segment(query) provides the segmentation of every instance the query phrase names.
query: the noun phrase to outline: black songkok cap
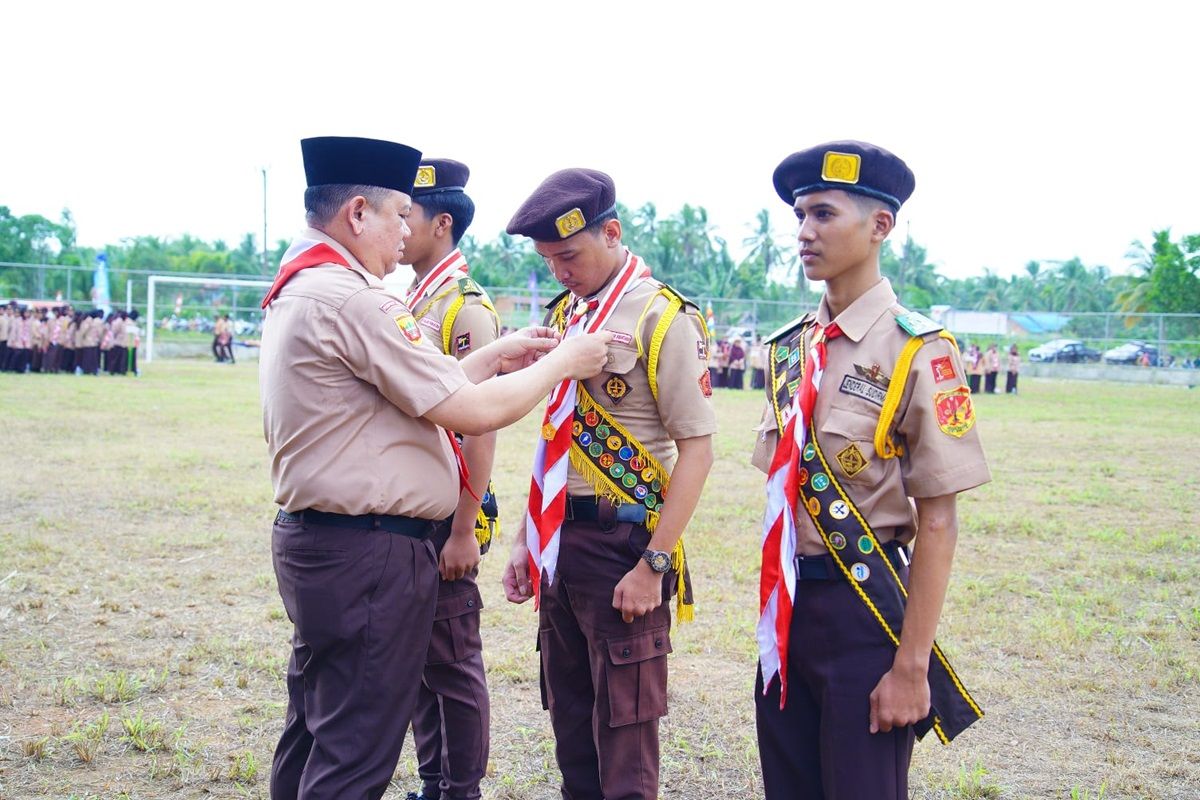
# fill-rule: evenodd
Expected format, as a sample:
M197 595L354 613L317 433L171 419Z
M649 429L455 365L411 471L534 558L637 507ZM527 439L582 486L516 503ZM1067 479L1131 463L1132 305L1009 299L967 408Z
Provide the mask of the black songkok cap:
M776 192L788 205L793 205L796 197L815 192L837 189L878 199L888 203L895 212L911 195L915 187L915 177L904 161L883 148L868 143L848 140L827 143L792 154L783 160L774 171L773 181Z
M595 221L613 212L616 206L615 187L612 178L600 171L580 168L573 168L555 172L543 181L525 201L511 219L506 229L509 235L523 235L539 242L553 242L565 239L587 228Z
M381 140L355 137L318 137L301 140L301 146L308 187L333 184L376 186L411 194L421 155L419 151L405 145Z
M412 197L417 197L450 192L464 192L470 175L470 170L465 164L451 159L423 159L418 168L413 186Z

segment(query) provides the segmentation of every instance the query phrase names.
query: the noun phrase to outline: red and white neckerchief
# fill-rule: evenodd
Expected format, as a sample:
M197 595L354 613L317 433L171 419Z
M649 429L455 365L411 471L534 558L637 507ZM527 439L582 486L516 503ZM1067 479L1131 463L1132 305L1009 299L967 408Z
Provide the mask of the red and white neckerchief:
M286 283L297 273L303 269L324 264L338 264L346 268L351 268L347 260L335 249L327 243L302 237L293 241L281 260L281 265L272 285L262 302L261 307L265 309L278 294Z
M549 398L540 437L536 445L526 522L526 540L529 551L530 576L536 600L540 601L540 576L544 571L548 584L553 581L560 544L561 526L565 517L570 446L578 386L575 380L564 380L554 389ZM602 330L624 295L644 280L648 272L639 258L628 252L625 263L599 299L587 300L571 296L572 307L562 339Z
M843 334L835 322L823 328L817 323L813 329L809 355L804 367L800 385L784 415L787 421L774 453L767 479L767 501L764 519L760 584L760 619L757 626L757 639L765 694L776 674L781 682L780 709L786 704L788 646L796 584L796 516L799 511L799 460L805 445L826 363L826 342Z
M266 308L286 284L295 274L304 269L325 264L337 264L348 269L353 269L346 259L335 249L325 242L301 237L293 241L283 256L276 278L262 302L262 308ZM474 499L479 499L469 483L470 473L458 442L452 432L443 428L452 449L455 458L460 480L460 490L466 490Z
M437 264L433 268L422 280L418 281L406 295L405 304L415 313L419 304L429 297L449 279L465 278L469 276L468 267L465 257L457 247Z

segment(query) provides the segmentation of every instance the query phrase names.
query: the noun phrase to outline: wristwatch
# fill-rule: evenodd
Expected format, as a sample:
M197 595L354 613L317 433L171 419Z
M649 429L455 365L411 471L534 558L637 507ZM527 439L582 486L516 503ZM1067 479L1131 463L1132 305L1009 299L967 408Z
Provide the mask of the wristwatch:
M671 558L669 552L647 549L641 554L641 558L646 561L654 572L661 574L667 573L671 566Z

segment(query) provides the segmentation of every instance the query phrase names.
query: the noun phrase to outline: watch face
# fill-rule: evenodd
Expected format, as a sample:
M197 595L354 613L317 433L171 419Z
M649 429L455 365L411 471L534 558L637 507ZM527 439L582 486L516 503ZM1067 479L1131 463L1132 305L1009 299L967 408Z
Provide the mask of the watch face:
M670 563L669 555L664 552L655 552L650 557L650 565L657 573L664 573L669 569Z

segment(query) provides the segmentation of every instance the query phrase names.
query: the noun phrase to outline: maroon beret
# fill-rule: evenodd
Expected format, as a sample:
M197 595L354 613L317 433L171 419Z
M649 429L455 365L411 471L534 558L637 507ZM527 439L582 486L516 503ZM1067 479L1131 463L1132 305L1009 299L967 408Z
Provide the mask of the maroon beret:
M883 148L864 142L846 140L831 142L794 153L783 160L774 171L773 181L776 192L788 205L793 205L796 197L815 192L836 189L868 196L887 202L896 212L911 195L915 187L915 177L904 161Z
M413 197L417 197L449 192L463 192L470 175L469 167L461 162L449 159L423 159L417 171L412 193Z
M539 242L553 242L565 239L587 228L595 221L616 211L615 186L610 176L597 170L574 168L555 172L543 181L525 201L510 220L506 229L509 235L523 235Z
M420 151L405 145L381 140L354 137L315 137L301 140L301 148L308 187L333 184L375 186L411 194L414 180L421 157Z

